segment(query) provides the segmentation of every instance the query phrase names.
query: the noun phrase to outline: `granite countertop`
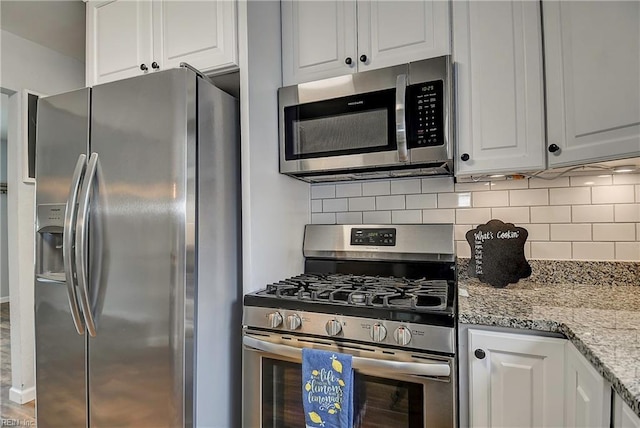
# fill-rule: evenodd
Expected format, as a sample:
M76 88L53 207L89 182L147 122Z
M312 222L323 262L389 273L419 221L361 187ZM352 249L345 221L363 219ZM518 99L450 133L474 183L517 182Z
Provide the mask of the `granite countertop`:
M527 329L559 333L568 338L633 410L640 418L640 286L580 285L566 283L542 284L527 279L500 289L480 283L477 279L461 279L459 286L459 322L464 323Z

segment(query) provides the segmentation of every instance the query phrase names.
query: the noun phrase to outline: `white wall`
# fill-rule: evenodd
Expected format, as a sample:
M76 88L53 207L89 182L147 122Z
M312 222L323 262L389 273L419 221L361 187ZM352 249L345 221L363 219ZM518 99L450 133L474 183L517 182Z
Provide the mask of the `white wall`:
M7 194L0 194L0 303L8 302L9 296L8 261L7 232ZM7 179L7 135L8 105L9 99L7 94L0 94L1 97L0 110L0 182L6 183Z
M464 238L467 231L494 218L526 228L530 234L524 248L526 257L532 259L557 260L640 261L640 174L613 174L602 173L596 176L561 177L551 181L536 178L520 180L470 183L454 183L452 178L401 179L339 184L313 185L311 191L312 223L375 223L379 224L398 223L454 223L457 253L459 257L470 257L470 247Z
M34 250L34 185L22 183L22 119L20 114L22 107L22 90L27 89L47 95L68 91L84 86L84 64L78 61L5 31L0 31L0 87L16 93L9 97L8 140L7 160L8 172L8 223L9 275L11 306L11 336L12 386L9 399L22 403L32 400L35 396L34 363L34 305L33 282Z
M243 222L243 281L245 293L264 288L267 284L302 272L303 268L302 245L304 226L309 220L309 184L279 174L278 139L277 89L282 85L280 31L280 1L240 1L239 6L239 25L241 133Z

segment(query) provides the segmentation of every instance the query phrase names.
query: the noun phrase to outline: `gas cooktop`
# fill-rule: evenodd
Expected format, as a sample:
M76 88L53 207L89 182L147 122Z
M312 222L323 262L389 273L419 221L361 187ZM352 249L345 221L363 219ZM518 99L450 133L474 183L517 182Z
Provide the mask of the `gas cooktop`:
M265 289L256 293L259 296L275 299L295 300L342 305L395 309L407 309L419 311L445 311L448 305L449 285L446 280L413 279L403 278L345 274L338 273L332 274L322 274L306 273L268 285Z

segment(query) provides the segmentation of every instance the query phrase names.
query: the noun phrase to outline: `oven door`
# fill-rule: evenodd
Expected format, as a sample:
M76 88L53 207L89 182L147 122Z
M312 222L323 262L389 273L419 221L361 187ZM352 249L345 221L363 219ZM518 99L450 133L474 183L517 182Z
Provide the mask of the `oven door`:
M455 367L453 358L385 348L267 332L246 329L243 338L243 427L248 428L292 428L305 426L302 399L301 354L302 347L345 353L353 355L354 381L354 428L393 428L454 427L456 422Z

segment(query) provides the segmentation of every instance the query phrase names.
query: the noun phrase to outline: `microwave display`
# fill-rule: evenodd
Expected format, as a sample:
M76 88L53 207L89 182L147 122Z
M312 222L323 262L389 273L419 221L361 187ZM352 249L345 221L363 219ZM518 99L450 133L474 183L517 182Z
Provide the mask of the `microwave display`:
M407 88L407 103L408 147L413 148L444 145L443 96L443 84L442 80L438 80L419 84L411 85Z

